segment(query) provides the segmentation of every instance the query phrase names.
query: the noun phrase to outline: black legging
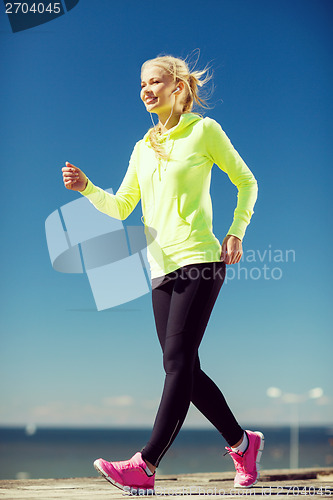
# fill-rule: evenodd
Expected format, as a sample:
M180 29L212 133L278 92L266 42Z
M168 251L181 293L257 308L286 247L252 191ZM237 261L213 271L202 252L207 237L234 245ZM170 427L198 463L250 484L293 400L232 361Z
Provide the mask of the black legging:
M215 302L217 298L225 277L225 262L221 262L204 263L187 265L167 275L168 280L152 290L152 300L157 332L163 353L163 363L166 374L163 392L150 440L141 451L144 459L157 466L177 435L185 419L191 401L199 410L217 429L231 446L242 438L243 431L236 421L221 392L212 380L201 370L198 354L198 349Z

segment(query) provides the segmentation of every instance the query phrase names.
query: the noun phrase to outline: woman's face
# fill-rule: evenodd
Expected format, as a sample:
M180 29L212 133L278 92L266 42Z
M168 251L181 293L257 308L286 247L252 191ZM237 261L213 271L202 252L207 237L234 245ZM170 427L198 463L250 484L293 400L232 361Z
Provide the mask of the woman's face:
M147 111L159 114L169 113L175 101L175 97L173 93L177 86L171 75L167 73L164 69L158 66L148 65L143 70L141 76L141 91L140 96L146 107Z

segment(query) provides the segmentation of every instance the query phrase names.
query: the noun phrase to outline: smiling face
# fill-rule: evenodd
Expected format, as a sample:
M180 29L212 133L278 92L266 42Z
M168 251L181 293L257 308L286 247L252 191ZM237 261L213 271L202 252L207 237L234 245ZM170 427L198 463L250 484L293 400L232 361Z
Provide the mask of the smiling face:
M155 113L159 115L170 113L171 109L175 102L175 94L173 94L178 85L173 80L172 76L161 67L154 65L148 65L143 68L141 75L141 91L140 96L146 107L147 111Z

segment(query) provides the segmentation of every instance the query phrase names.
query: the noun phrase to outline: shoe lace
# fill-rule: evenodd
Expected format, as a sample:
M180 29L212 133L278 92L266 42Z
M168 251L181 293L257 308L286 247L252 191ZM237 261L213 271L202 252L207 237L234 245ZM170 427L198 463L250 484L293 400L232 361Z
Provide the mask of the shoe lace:
M242 472L244 471L243 458L244 453L237 451L233 451L232 449L226 448L227 451L223 454L223 456L230 455L234 462L235 467L237 471L238 472ZM238 460L235 456L236 454L239 458Z
M222 455L225 456L228 454L236 454L242 458L243 458L243 453L238 451L234 451L231 449L227 449L226 447L227 451Z

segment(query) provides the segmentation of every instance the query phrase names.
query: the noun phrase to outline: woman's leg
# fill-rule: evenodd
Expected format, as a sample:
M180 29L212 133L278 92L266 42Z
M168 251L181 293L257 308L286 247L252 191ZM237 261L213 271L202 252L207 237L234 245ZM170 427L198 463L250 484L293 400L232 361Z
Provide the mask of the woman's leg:
M193 396L200 410L205 414L218 421L218 411L213 415L209 415L216 401L211 401L210 397L216 397L218 389L200 369L198 362L198 349L216 299L224 280L225 272L225 264L220 262L190 265L181 268L172 280L153 291L153 306L157 330L163 353L163 360L166 373L165 382L161 401L150 440L142 451L143 458L150 463L157 466L179 432L187 413L189 405ZM228 408L221 393L219 394L220 403L217 408ZM208 396L209 405L201 393L208 388L213 396ZM194 384L198 385L198 389L194 389ZM223 421L223 415L219 418Z
M230 446L234 446L239 443L243 436L243 430L239 425L229 407L221 391L211 379L201 370L200 365L199 358L198 356L195 367L192 396L191 401L197 408L215 427L221 434Z

